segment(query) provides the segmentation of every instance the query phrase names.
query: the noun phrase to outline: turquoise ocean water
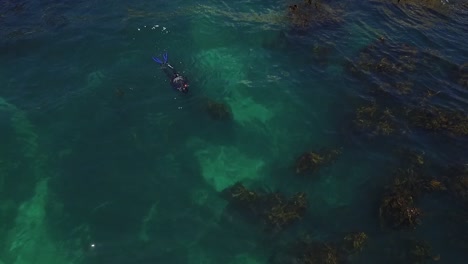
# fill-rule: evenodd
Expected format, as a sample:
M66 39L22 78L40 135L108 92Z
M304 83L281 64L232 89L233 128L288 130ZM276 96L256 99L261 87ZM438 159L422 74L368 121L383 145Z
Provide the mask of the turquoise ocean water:
M318 243L334 244L351 232L366 232L369 241L361 253L342 257L338 263L466 263L468 248L468 151L468 4L464 1L388 1L384 0L312 1L316 6L310 17L297 23L287 18L290 6L304 1L108 1L0 0L0 264L64 264L229 263L336 263L329 260L302 262L296 257L276 257L292 242L305 236ZM399 168L404 168L409 156L403 150L409 150L423 160L424 175L443 185L445 190L425 195L415 203L424 213L415 229L394 230L382 226L379 209L385 189ZM266 231L263 224L232 209L221 192L239 181L249 189L278 191L289 197L298 192L306 192L308 205L304 217L280 232ZM341 148L341 154L331 163L305 177L296 174L295 163L301 154L330 148ZM391 134L371 127L357 129L361 106L378 106L393 123ZM190 93L182 94L172 89L160 66L150 58L160 57L167 51L170 63L190 80ZM414 126L409 116L417 110L427 108L448 112L443 125ZM431 247L431 257L415 259L405 245L409 241L422 241ZM212 118L208 109L212 102L222 103L230 109L231 118L220 120ZM451 167L465 168L465 173L454 176L448 172ZM375 124L385 120L374 113L369 116Z

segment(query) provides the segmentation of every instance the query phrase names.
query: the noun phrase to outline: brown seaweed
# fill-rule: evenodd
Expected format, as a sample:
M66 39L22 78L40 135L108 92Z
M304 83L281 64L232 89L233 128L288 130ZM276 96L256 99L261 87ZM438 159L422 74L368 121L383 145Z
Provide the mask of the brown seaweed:
M359 131L368 133L372 136L376 136L381 135L387 136L399 132L399 129L395 120L395 118L392 112L389 108L384 108L380 107L375 103L371 103L373 104L357 107L355 117L353 121L354 127Z
M427 106L425 107L418 107L407 110L406 115L409 125L425 129L430 131L437 132L446 132L451 133L457 136L468 136L468 115L460 111L444 109L444 108L432 106Z
M232 119L232 113L230 108L227 104L209 99L205 101L205 108L210 117L215 120L227 120Z
M351 233L345 236L343 240L343 244L342 246L343 250L349 254L353 254L361 252L364 248L368 242L368 237L366 233L362 232L354 232L356 233Z
M420 224L423 214L422 210L415 205L416 201L424 194L432 192L445 191L446 189L445 185L440 181L435 179L423 176L423 175L420 169L411 167L406 169L399 169L390 185L386 187L386 191L382 198L379 213L382 225L396 229L413 229Z
M277 232L282 230L304 217L307 206L306 194L301 192L295 194L289 199L279 192L256 192L248 189L240 183L236 183L236 184L226 189L222 192L224 196L228 201L230 205L232 205L239 210L247 215L256 217L266 225L267 230L271 230Z
M288 6L287 18L292 25L297 28L301 29L305 29L309 28L313 25L322 25L337 24L342 22L344 13L342 9L336 6L332 7L324 3L320 0L311 0L293 4Z
M306 152L301 155L296 161L295 166L295 170L296 174L303 175L310 172L312 173L315 172L321 168L329 165L336 160L338 156L342 153L342 149L326 149L316 152Z
M447 187L449 193L459 201L466 206L468 206L468 166L456 165L458 166L453 166L448 169L444 173L443 182Z
M345 263L348 258L360 253L366 246L368 242L368 236L363 232L354 232L346 235L342 240L336 241L321 241L313 239L308 235L297 239L290 243L289 243L274 254L270 260L270 263L287 264L332 264Z

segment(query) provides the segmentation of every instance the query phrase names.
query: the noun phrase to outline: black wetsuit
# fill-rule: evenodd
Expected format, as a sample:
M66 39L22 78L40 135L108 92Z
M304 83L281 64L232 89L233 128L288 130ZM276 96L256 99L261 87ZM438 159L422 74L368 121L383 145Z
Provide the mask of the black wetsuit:
M170 64L166 63L163 67L163 69L165 73L168 77L171 83L171 86L175 89L179 91L184 93L188 93L188 86L189 86L187 78L179 74Z

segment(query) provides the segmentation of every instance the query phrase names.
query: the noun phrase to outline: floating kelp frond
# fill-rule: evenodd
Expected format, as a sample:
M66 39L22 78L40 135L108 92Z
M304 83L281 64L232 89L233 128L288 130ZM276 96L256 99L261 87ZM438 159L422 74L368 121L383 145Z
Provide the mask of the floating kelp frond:
M270 258L270 264L330 264L347 263L349 259L353 258L363 250L368 243L368 235L363 232L350 232L343 237L345 238L335 241L326 241L326 242L313 238L312 235L306 233L297 239L276 250Z
M444 109L439 107L430 106L428 107L419 107L412 109L408 110L406 114L409 124L413 126L423 128L431 131L438 132L448 132L458 136L468 136L468 115L460 111Z
M386 186L386 191L382 198L379 213L382 225L388 227L395 229L414 229L420 222L423 215L422 210L415 205L417 200L425 194L436 192L446 191L447 189L443 183L436 179L425 176L422 170L416 167L410 167L406 168L401 168L397 170L392 182L392 183Z
M365 83L365 87L370 87L369 91L372 95L377 97L378 102L380 97L389 102L388 98L397 98L396 102L411 100L419 103L426 102L433 96L441 92L446 91L450 92L450 82L463 84L468 77L464 66L460 66L439 52L431 49L419 48L411 44L403 43L390 40L379 36L376 40L362 49L355 59L348 60L345 65L348 73L357 79ZM440 80L446 76L450 76L450 81L444 82ZM431 83L430 88L420 83L423 82Z
M425 241L421 241L411 240L409 246L407 250L407 257L411 262L416 264L419 263L426 263L431 260L433 261L437 261L440 259L440 255L435 255L432 253L432 249L430 245L426 242Z
M426 164L424 152L418 151L418 152L405 147L402 147L395 150L395 156L399 157L400 162L404 167L413 168L419 168Z
M371 136L383 135L387 136L399 132L396 120L395 122L395 117L392 112L389 108L384 108L380 107L375 103L372 104L361 106L356 109L356 115L353 121L355 127L358 131L370 133Z
M306 173L312 173L318 170L323 167L328 166L336 160L338 156L342 154L342 149L325 149L315 152L311 152L313 151L303 153L296 161L295 166L295 170L296 174L302 175Z
M246 188L242 183L238 182L222 191L222 195L227 199L230 205L236 209L242 211L249 219L251 216L260 218L261 221L266 224L266 229L276 232L281 231L295 222L301 219L305 214L308 204L305 193L300 192L295 194L289 199L279 192L267 192L253 191Z
M366 233L362 232L358 232L354 233L350 233L344 237L343 249L344 251L349 253L350 254L361 252L366 245L368 241L368 237Z
M379 214L383 225L397 229L414 228L420 223L420 219L422 215L421 209L415 207L413 198L411 194L407 192L393 192L385 195L382 200L379 210Z
M383 37L378 37L376 40L361 50L358 57L352 61L348 68L352 74L370 72L382 76L389 76L393 78L397 75L410 73L415 71L417 65L422 63L423 60L427 60L427 58L423 57L422 51L416 47L403 43L393 43Z
M448 169L444 173L444 182L448 187L448 192L464 204L468 206L468 166L457 165L459 166L454 166Z
M274 264L334 264L343 263L345 257L341 253L339 247L332 243L328 243L314 240L307 236L306 237L298 239L276 252L274 254L270 259L269 263Z
M326 4L319 0L313 0L309 1L304 1L299 3L293 4L288 6L288 10L287 17L289 21L292 25L301 29L306 29L314 25L327 25L338 24L344 21L344 9L340 6L331 6Z

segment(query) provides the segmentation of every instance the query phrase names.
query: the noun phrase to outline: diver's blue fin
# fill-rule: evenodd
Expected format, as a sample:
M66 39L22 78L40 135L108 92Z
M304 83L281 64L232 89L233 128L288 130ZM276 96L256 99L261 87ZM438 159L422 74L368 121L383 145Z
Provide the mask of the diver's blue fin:
M166 51L163 55L164 61L164 63L168 63L168 55Z
M153 60L158 63L162 65L163 64L164 64L160 59L156 57L152 57Z

